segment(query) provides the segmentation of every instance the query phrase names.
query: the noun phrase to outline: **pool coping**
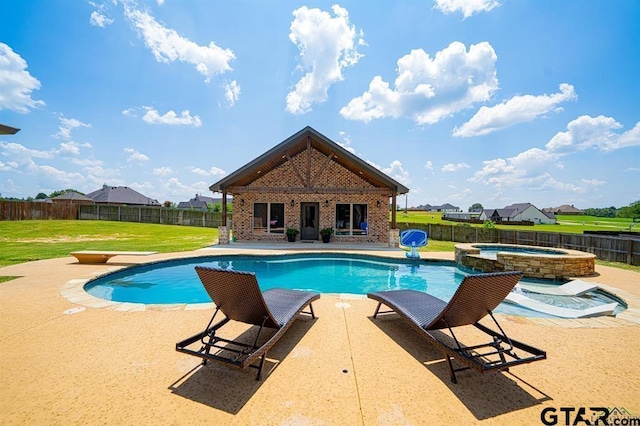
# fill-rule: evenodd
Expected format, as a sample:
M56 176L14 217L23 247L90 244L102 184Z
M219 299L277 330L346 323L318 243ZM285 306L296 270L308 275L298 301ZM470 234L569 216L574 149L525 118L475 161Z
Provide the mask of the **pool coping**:
M72 303L86 307L126 312L165 311L178 310L203 310L214 309L214 302L204 303L150 304L123 302L113 302L93 296L84 290L84 286L90 281L97 278L117 271L129 266L136 266L157 263L172 260L234 254L247 255L252 253L241 252L212 254L208 249L203 249L190 256L175 256L127 265L119 265L94 273L92 277L68 280L59 290L60 295ZM495 314L518 322L525 322L537 325L572 328L605 328L640 325L640 296L603 283L596 283L604 290L623 300L627 305L626 309L615 316L609 316L575 319L526 317L497 313ZM342 300L357 299L366 299L366 295L343 293L325 293L320 296L326 298L334 298ZM319 251L315 250L303 251L304 253L341 254L355 254L351 251L334 250ZM395 253L390 257L391 252L382 254L364 253L364 255L396 260L404 258ZM268 255L302 254L300 250L292 251L269 250ZM419 259L426 262L437 261L453 262L453 260L440 257L427 257ZM405 251L399 251L403 256ZM421 253L427 255L430 253Z

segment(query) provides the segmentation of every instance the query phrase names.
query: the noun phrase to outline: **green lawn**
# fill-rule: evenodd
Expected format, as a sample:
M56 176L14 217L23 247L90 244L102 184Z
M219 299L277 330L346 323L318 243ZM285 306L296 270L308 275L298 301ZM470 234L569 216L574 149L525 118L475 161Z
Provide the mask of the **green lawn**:
M172 252L193 250L205 247L217 241L218 229L184 226L103 221L46 220L44 221L0 221L0 267L30 261L68 256L71 251L86 250L112 250Z
M79 221L48 220L44 221L0 221L0 267L31 261L68 256L70 252L80 250L120 250L170 252L188 251L203 248L216 242L218 237L218 229L183 226L102 221ZM439 213L410 212L407 222L436 223L449 223L441 220ZM419 250L423 252L453 252L456 243L430 239L428 245ZM640 268L620 263L597 262L601 264L640 272ZM0 284L13 278L0 276ZM404 217L402 213L398 213L398 223ZM574 225L577 229L583 225ZM539 230L541 225L534 228Z
M590 216L558 215L557 220L558 224L550 225L520 226L502 225L496 225L498 229L516 230L543 231L563 233L577 233L581 234L584 230L595 231L627 231L631 230L640 232L640 223L635 223L629 218L605 218ZM457 222L442 220L442 213L435 213L419 211L409 211L405 214L403 210L396 213L396 221L399 223L409 223L432 224L457 225ZM474 224L470 226L481 227L484 225L478 224Z

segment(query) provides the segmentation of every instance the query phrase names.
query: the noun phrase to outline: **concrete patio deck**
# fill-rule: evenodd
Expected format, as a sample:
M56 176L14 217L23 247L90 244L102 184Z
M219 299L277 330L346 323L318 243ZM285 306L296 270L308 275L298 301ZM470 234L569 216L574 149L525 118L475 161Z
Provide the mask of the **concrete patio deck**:
M264 382L255 382L255 370L241 371L214 364L201 367L198 359L174 351L176 342L203 329L212 311L179 305L168 309L130 309L126 306L93 306L85 300L71 301L63 295L65 286L126 265L160 259L226 253L280 253L292 250L353 250L349 247L303 247L233 245L194 252L153 255L143 259L121 255L110 264L80 265L72 256L0 268L0 275L22 277L0 284L1 317L0 392L0 424L193 424L338 425L539 424L543 408L556 408L560 425L566 418L560 407L585 408L590 420L590 407L622 408L640 418L640 274L597 265L598 276L585 279L600 282L629 302L631 307L617 317L583 320L536 320L500 315L501 323L509 335L548 351L548 360L514 368L511 372L483 375L470 371L458 373L459 384L451 384L446 364L437 351L394 316L372 320L376 303L363 297L325 296L313 305L318 319L300 318L269 353ZM370 246L368 253L389 256L404 256L403 252ZM453 260L453 253L424 253L423 257ZM236 323L230 333L240 335L248 329Z

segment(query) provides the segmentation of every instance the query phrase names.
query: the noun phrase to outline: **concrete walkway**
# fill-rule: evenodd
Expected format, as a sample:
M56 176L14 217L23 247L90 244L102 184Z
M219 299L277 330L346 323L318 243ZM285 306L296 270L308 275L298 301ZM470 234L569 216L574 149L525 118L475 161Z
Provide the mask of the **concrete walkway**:
M249 251L265 253L289 252L286 247L234 247L183 253L154 255L144 259L122 256L102 265L81 265L72 257L40 261L0 268L0 274L22 277L0 285L0 347L0 424L207 424L324 425L540 424L540 414L545 407L555 408L561 419L560 407L618 407L640 417L640 312L637 301L640 294L640 274L614 268L597 267L598 276L589 279L606 285L616 294L632 299L631 307L617 318L604 318L585 323L557 320L540 321L501 315L499 319L507 334L548 351L548 360L514 368L512 372L483 375L470 371L459 373L459 384L450 383L447 367L440 354L394 316L373 321L374 302L363 297L326 296L314 304L317 320L298 319L269 354L264 382L255 382L255 370L240 371L217 365L199 366L199 359L174 351L176 341L202 330L211 315L211 310L176 306L171 309L127 309L70 300L65 294L71 282L82 282L104 272L148 260ZM403 257L403 252L371 248L367 253ZM234 324L229 334L238 335L248 330L244 325ZM422 254L439 259L452 259L453 253ZM461 329L459 337L464 341L469 332Z

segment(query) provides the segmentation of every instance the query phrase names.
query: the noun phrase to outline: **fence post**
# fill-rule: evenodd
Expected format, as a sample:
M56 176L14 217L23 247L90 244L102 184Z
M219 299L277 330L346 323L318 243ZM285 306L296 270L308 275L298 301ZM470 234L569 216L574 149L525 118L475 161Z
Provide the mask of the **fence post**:
M633 244L633 240L632 239L628 239L627 242L627 264L631 265L632 263Z

